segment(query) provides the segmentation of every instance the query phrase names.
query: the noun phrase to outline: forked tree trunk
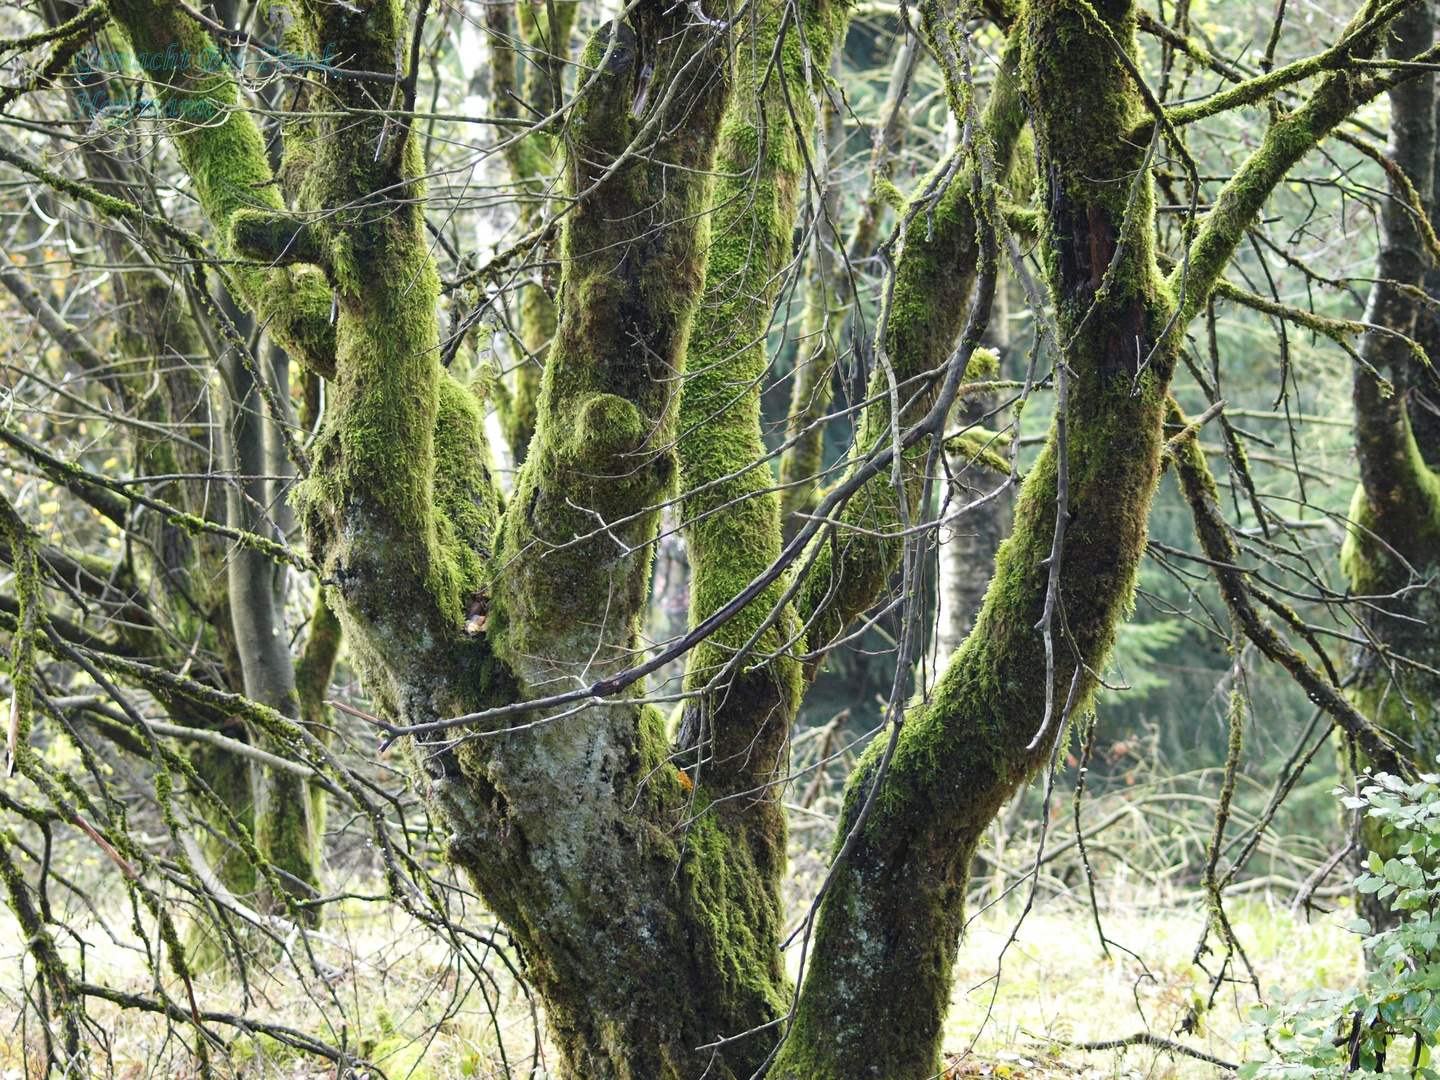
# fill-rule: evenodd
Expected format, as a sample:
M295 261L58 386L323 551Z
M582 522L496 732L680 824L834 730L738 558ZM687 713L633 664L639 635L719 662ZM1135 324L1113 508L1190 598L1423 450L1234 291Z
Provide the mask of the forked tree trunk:
M1199 226L1184 282L1156 269L1152 194L1141 167L1154 123L1122 58L1135 52L1131 3L1033 0L1022 11L981 135L1002 178L1023 119L1017 77L1035 118L1047 197L1042 254L1072 383L1069 404L1027 481L984 610L931 697L868 751L847 792L842 837L853 829L822 905L794 1024L777 942L785 825L771 781L784 774L788 724L818 652L882 595L904 547L894 528L922 494L924 443L903 456L899 488L875 477L838 513L858 530L810 530L814 570L767 629L761 621L784 578L692 657L688 684L697 692L680 747L670 745L659 712L623 693L547 713L474 719L459 743L448 729L416 732L411 751L450 830L448 847L523 949L568 1073L596 1078L745 1080L768 1063L773 1078L935 1076L971 851L997 807L1050 753L1073 682L1077 702L1090 695L1130 596L1159 468L1164 402L1177 342L1272 189L1318 140L1366 98L1358 75L1327 73L1309 104L1277 121ZM374 114L368 85L323 74L331 102L286 149L286 171L305 165L294 210L280 202L258 134L244 111L175 134L198 197L230 251L258 262L235 270L235 287L299 362L333 377L325 425L301 496L307 537L377 709L398 725L420 725L583 687L627 669L638 651L660 508L683 477L696 618L718 611L781 552L781 522L760 455L754 392L774 268L788 261L797 183L814 118L806 105L844 19L824 3L753 10L745 28L767 27L734 68L719 10L642 0L590 39L567 131L558 320L537 402L535 436L504 511L490 475L480 402L440 368L435 313L438 283L425 235L419 165L406 122ZM933 377L897 418L878 372L848 475L861 486L865 455L891 445L892 430L949 409L938 378L970 313L961 358L984 330L997 258L988 156L939 191L939 173L909 225L887 310L886 357L899 382ZM399 0L362 0L364 9L313 0L296 5L301 45L371 72L390 71L408 33ZM141 52L202 37L183 10L160 0L114 0L116 14ZM160 95L235 104L235 88L224 72L167 72ZM1066 529L1058 560L1053 671L1036 625L1047 605L1059 477L1068 481ZM777 656L711 680L753 635ZM957 72L934 3L922 9L932 48ZM778 50L777 75L755 92L781 26L805 38ZM488 595L486 633L466 636L466 611ZM775 123L769 92L779 89L800 131ZM1350 46L1368 56L1385 27L1375 24ZM727 196L753 175L749 209Z

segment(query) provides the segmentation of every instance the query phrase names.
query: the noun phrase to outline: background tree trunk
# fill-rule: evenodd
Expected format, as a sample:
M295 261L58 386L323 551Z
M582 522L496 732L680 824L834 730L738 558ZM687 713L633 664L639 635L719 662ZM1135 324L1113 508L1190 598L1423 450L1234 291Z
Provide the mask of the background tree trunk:
M951 480L949 513L953 514L970 504L977 503L940 534L938 547L935 646L937 662L942 664L958 649L971 630L982 607L1000 545L1010 532L1014 511L1014 489L1007 489L985 502L979 502L1006 484L1007 476L963 453L948 455ZM972 427L998 428L999 393L968 396L957 404L951 430L964 431ZM1003 351L1009 347L1005 279L997 280L995 309L988 338Z
M1412 417L1425 411L1416 404L1434 392L1434 379L1410 353L1405 340L1379 331L1362 335L1358 351L1370 368L1354 365L1355 439L1361 479L1351 504L1350 525L1341 559L1352 593L1375 598L1360 611L1367 636L1380 647L1434 668L1440 664L1440 607L1435 575L1440 574L1440 478L1432 471L1412 424ZM1420 285L1434 260L1415 215L1433 212L1432 188L1436 151L1436 99L1433 75L1427 74L1390 91L1390 130L1386 154L1409 181L1423 209L1413 209L1393 176L1381 209L1381 247L1364 320L1407 337L1416 334L1419 305L1402 287ZM1387 658L1375 649L1357 650L1356 680L1351 695L1358 709L1383 729L1397 735L1417 769L1431 770L1440 751L1440 730L1434 707L1440 681L1420 670ZM1394 21L1387 52L1392 59L1408 60L1431 46L1435 38L1434 7L1428 2L1414 6ZM1352 864L1359 870L1368 851L1392 852L1394 845L1370 818L1361 818ZM1387 901L1357 892L1357 911L1378 930L1397 923ZM1343 776L1372 764L1350 743L1342 755ZM1428 416L1423 430L1435 430ZM1390 379L1384 386L1375 373Z
M233 528L283 541L291 518L282 479L290 472L280 437L251 371L232 348L223 356L220 367L229 398L221 432L225 466L238 480L227 488L227 521ZM284 616L288 568L255 548L235 545L227 561L229 605L246 696L294 719L302 716ZM303 899L318 896L316 842L307 783L294 773L249 763L256 841L261 853L283 874L285 882ZM288 369L288 361L278 349L272 349L268 374L279 401L288 402L288 380L276 378ZM251 731L251 741L268 746L261 733Z

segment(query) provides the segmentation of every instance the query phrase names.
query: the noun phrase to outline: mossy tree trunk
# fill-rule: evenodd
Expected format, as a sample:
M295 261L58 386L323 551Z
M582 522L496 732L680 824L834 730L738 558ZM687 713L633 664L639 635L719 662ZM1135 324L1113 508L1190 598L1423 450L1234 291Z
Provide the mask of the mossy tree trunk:
M1430 390L1433 384L1403 338L1381 332L1363 334L1358 351L1373 370L1357 364L1354 369L1356 444L1361 481L1353 500L1342 563L1353 593L1377 599L1364 609L1368 632L1384 647L1433 667L1440 658L1435 588L1426 584L1440 568L1440 480L1427 462L1412 422L1413 396ZM1381 250L1364 321L1409 337L1415 333L1420 305L1403 287L1420 285L1432 260L1415 220L1415 213L1392 183L1381 208ZM1440 750L1440 730L1432 720L1436 685L1414 669L1387 661L1377 649L1364 651L1355 697L1362 710L1412 744L1417 764L1427 768ZM1392 91L1390 138L1386 153L1410 180L1422 205L1430 205L1436 148L1434 76L1426 75ZM1396 20L1390 56L1404 61L1430 46L1435 35L1431 5L1422 3Z
M522 105L529 118L555 115L563 101L563 74L569 60L569 43L579 0L562 0L548 5L529 0L486 4L485 13L491 53L491 95L493 115L508 119L520 118ZM538 281L519 287L519 355L515 359L513 389L502 396L500 415L503 432L516 466L524 463L536 424L536 406L545 358L556 330L557 312L551 295L556 285L553 244L539 245ZM519 224L524 233L539 227L550 216L544 200L554 180L556 150L551 132L536 132L508 142L503 153L512 183L524 197L520 205ZM522 70L517 58L523 52L526 57ZM518 38L515 15L519 16Z
M563 149L558 318L536 403L535 431L511 497L501 508L477 396L442 370L435 311L440 286L425 234L421 173L403 77L399 118L376 115L367 85L320 71L327 95L303 145L288 139L282 177L304 158L303 183L284 201L255 128L243 111L175 135L201 203L229 253L253 260L234 269L234 289L300 363L331 376L325 421L299 499L308 543L374 705L389 722L415 727L467 716L464 741L435 728L414 733L409 752L449 830L448 855L467 872L523 950L568 1074L604 1078L747 1078L768 1063L791 999L778 948L785 829L772 781L784 774L788 727L816 655L883 594L906 546L895 530L922 506L924 441L854 497L806 554L812 569L757 644L776 656L723 673L791 583L782 576L690 659L691 704L676 747L635 683L596 704L588 687L629 667L637 653L661 508L680 482L694 576L692 619L719 611L780 556L783 531L759 436L756 393L778 273L789 263L799 187L815 121L812 91L844 22L838 3L750 8L746 49L732 54L719 9L640 0L624 20L599 27L585 49ZM848 476L862 480L863 458L930 411L967 318L961 358L984 330L995 273L997 223L986 153L1003 180L1030 102L1046 195L1041 252L1070 384L1068 404L1026 483L979 622L933 690L869 750L846 795L842 855L820 909L807 976L770 1077L934 1076L972 849L998 806L1050 753L1070 691L1083 708L1130 600L1160 466L1165 401L1177 343L1274 187L1300 158L1381 84L1339 71L1324 75L1309 104L1277 121L1199 226L1184 279L1157 270L1152 191L1142 166L1154 123L1124 59L1136 52L1129 0L1031 0L1021 11L969 165L944 186L937 172L906 228L884 314L885 338ZM356 71L391 71L410 34L400 0L361 0L362 8L311 0L296 5L297 49L334 48ZM116 0L115 12L139 48L199 35L185 11L160 0ZM162 95L234 104L236 88L223 71L167 74ZM587 695L558 711L473 719L473 713L579 689ZM1037 628L1055 584L1054 665ZM1064 542L1052 567L1061 477L1067 486ZM485 633L466 634L466 612L488 597ZM922 13L938 54L947 55L933 4ZM1375 24L1351 48L1373 52L1385 27ZM891 402L890 379L920 391Z
M848 788L840 833L848 834L868 801L867 818L819 911L812 971L805 983L793 1032L775 1068L780 1077L860 1076L862 1060L887 1077L926 1077L938 1072L939 1044L963 913L968 864L979 837L1003 802L1045 759L1063 722L1054 715L1042 737L1041 717L1064 710L1079 654L1091 670L1101 670L1129 596L1145 539L1145 520L1158 476L1161 407L1174 359L1162 338L1174 304L1152 256L1153 200L1144 181L1127 216L1132 186L1145 146L1126 137L1146 116L1137 88L1084 10L1061 0L1036 0L1020 15L1020 79L1039 120L1036 137L1047 181L1042 253L1073 384L1066 418L1069 527L1064 535L1057 601L1073 639L1056 647L1050 689L1042 637L1035 631L1046 606L1061 442L1054 430L1017 503L1014 534L1000 549L993 584L975 629L945 670L927 705L909 710L893 744L876 739ZM1110 31L1133 52L1133 11L1123 1L1097 7ZM1093 691L1093 678L1084 672L1077 683L1079 708ZM1126 241L1105 295L1099 288L1122 240ZM903 296L897 283L895 303L924 303L927 295ZM1137 368L1154 349L1157 355L1142 374Z
M1369 367L1355 364L1353 378L1356 449L1361 478L1351 503L1350 521L1341 561L1352 594L1369 598L1358 610L1373 647L1358 651L1352 698L1360 712L1397 737L1418 770L1433 770L1440 743L1435 706L1440 680L1396 657L1414 660L1432 670L1440 663L1440 594L1435 583L1440 570L1440 477L1435 472L1434 422L1417 402L1434 391L1435 382L1401 336L1369 331L1360 338L1358 351ZM1408 179L1421 206L1414 209L1393 176L1381 207L1380 249L1364 320L1407 337L1415 335L1421 306L1404 288L1422 285L1435 256L1428 251L1416 216L1431 209L1436 150L1436 99L1433 75L1427 74L1390 91L1390 130L1386 154ZM1419 3L1396 19L1387 52L1392 59L1409 60L1431 46L1435 37L1433 4ZM1370 850L1388 852L1394 846L1367 817L1360 820L1355 864ZM1387 902L1357 893L1357 910L1377 928L1395 923ZM1372 764L1348 742L1342 763L1346 772ZM1427 456L1421 438L1432 444Z
M820 908L810 972L805 979L794 1026L770 1075L791 1078L936 1076L970 859L982 833L1006 798L1047 759L1062 724L1058 716L1042 729L1048 697L1057 712L1085 708L1132 593L1159 470L1165 397L1181 332L1198 311L1275 184L1376 87L1346 72L1327 76L1303 108L1271 125L1259 149L1224 188L1195 238L1188 267L1162 279L1155 264L1152 190L1140 167L1153 121L1119 53L1134 55L1134 9L1126 0L1094 5L1073 0L1033 0L1022 7L1014 31L1022 45L1019 76L1037 122L1035 133L1046 203L1041 239L1045 272L1072 381L1062 443L1054 428L1018 499L1013 534L1000 549L993 581L975 626L924 705L912 707L887 740L872 743L848 786L841 827L842 860ZM1070 640L1058 643L1049 668L1038 631L1048 596L1062 446L1065 464L1067 525L1057 570L1058 604ZM833 560L831 594L844 594L851 570L843 540ZM862 573L873 576L888 564L853 541ZM1372 28L1355 42L1359 56L1376 49L1380 35ZM892 303L901 304L902 267ZM812 595L828 586L818 574Z
M760 395L769 361L767 342L777 298L794 265L793 238L802 187L814 173L815 101L849 15L842 2L817 0L802 7L804 22L789 30L790 6L767 3L757 14L756 48L741 48L729 107L721 124L706 265L706 291L695 317L679 411L679 478L690 576L690 626L708 619L779 557L782 543L781 510L771 469L747 467L766 458L760 419ZM782 919L779 891L786 859L786 824L778 784L788 765L787 743L801 695L801 669L789 646L802 632L787 606L754 647L777 658L727 675L725 671L781 601L785 583L778 580L690 655L685 686L698 695L685 705L677 740L682 763L703 799L715 800L715 824L752 863L764 900L755 936L774 951ZM769 960L779 970L778 951Z

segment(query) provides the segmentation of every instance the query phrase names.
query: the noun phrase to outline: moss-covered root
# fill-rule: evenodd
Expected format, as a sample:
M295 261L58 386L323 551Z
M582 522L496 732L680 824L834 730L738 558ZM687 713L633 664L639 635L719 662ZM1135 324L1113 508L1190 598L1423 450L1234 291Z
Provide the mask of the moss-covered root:
M943 366L962 329L978 263L971 169L967 166L949 186L932 210L928 205L910 221L896 266L894 287L886 315L886 350L900 384ZM888 471L853 498L842 513L842 521L862 532L842 532L835 540L817 539L823 545L797 603L808 626L812 653L835 638L858 614L873 605L885 590L901 555L902 543L871 534L893 531L900 521L899 505ZM1003 174L1008 168L1025 119L1012 73L1019 61L1022 34L1016 32L1007 43L995 89L984 109L984 126L992 142L997 167ZM890 411L888 375L878 365L868 390L875 403L863 411L854 443L858 455L869 454L880 440L889 440ZM919 419L933 404L934 386L926 392L902 391L905 401L916 398L901 418L901 424ZM920 496L921 469L911 460L905 470L906 493L913 507Z
M792 238L816 122L812 101L847 21L845 0L806 3L798 30L781 3L763 7L754 43L740 50L736 86L721 127L706 274L707 289L691 338L681 399L678 456L691 581L689 618L692 626L715 613L779 556L782 539L779 505L770 469L749 467L766 457L760 422L760 392L768 362L766 341L776 298L792 255ZM712 694L687 703L679 741L697 760L686 759L706 792L719 798L740 792L758 792L734 808L774 891L770 923L755 930L778 943L781 880L785 858L785 824L779 789L768 784L786 765L786 744L800 696L799 662L783 655L762 666L747 663ZM780 599L779 581L690 656L686 688L701 689L732 661ZM759 651L773 653L799 637L799 627L788 613L759 641Z
M769 1075L774 1080L883 1076L890 1080L920 1080L939 1073L940 1036L948 1003L970 857L982 832L1006 797L1044 760L1061 724L1038 740L1048 691L1063 704L1075 673L1071 647L1058 647L1050 686L1039 624L1047 598L1047 566L1055 526L1058 460L1054 433L1018 499L1014 534L1003 546L977 627L947 666L928 704L913 706L900 729L883 779L878 775L887 740L876 740L848 785L840 835L854 827L874 788L870 812L819 911L811 970L806 977L793 1029ZM1143 150L1122 138L1143 108L1134 87L1093 26L1065 0L1032 0L1023 19L1023 82L1039 123L1038 140L1050 189L1042 236L1045 267L1075 380L1066 419L1069 523L1059 567L1059 595L1075 649L1086 665L1078 681L1077 709L1084 708L1131 598L1159 470L1163 403L1174 357L1163 351L1137 379L1136 338L1145 352L1167 323L1171 305L1146 242L1125 248L1112 291L1087 321L1098 283L1116 248L1127 199ZM1133 47L1133 16L1127 4L1100 8L1118 38ZM1139 238L1153 235L1152 196L1143 187L1131 225Z

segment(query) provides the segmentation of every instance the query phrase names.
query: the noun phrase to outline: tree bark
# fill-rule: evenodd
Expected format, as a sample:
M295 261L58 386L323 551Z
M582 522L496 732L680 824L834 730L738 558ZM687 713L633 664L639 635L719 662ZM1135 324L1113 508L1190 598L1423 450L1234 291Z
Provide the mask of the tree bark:
M554 12L556 24L552 29L548 9L534 0L488 4L485 12L491 50L491 94L493 115L517 119L523 101L528 117L545 117L555 112L561 104L561 77L569 58L569 40L579 0L561 0L549 6ZM520 351L514 371L514 387L501 399L501 426L516 466L523 464L535 431L537 399L546 355L556 330L557 310L550 294L558 278L552 266L553 245L539 245L539 282L523 284L519 289ZM553 181L553 140L547 133L533 133L507 144L504 155L514 186L523 194L518 223L525 234L540 226L547 216L544 195ZM522 42L528 55L521 80L516 45ZM520 26L518 42L513 16L518 10Z
M952 512L991 495L995 496L959 516L941 539L938 551L936 632L935 637L936 655L941 663L953 655L973 628L992 576L996 554L1010 530L1014 501L1010 491L994 494L1009 478L980 463L959 455L950 459L953 480ZM980 424L996 406L995 396L986 395L965 402L969 407L960 411L960 425Z
M1398 736L1417 770L1431 770L1440 751L1440 728L1433 708L1440 681L1385 654L1390 653L1435 668L1440 662L1440 626L1436 619L1436 574L1440 572L1440 479L1428 463L1413 426L1417 404L1435 385L1400 338L1369 331L1360 338L1358 352L1371 369L1356 363L1353 378L1356 448L1361 480L1353 497L1341 563L1352 593L1375 598L1357 610L1374 647L1356 649L1353 701L1377 726ZM1420 306L1402 287L1421 285L1434 258L1426 247L1413 210L1391 177L1381 207L1379 256L1364 320L1408 337L1415 334ZM1433 75L1427 74L1390 91L1390 128L1386 154L1410 181L1423 207L1431 208L1436 149L1436 97ZM1426 1L1396 18L1387 50L1391 59L1409 60L1432 45L1435 37L1434 6ZM1390 855L1395 846L1369 817L1360 819L1355 864L1358 868L1370 850ZM1395 924L1398 916L1372 894L1357 894L1357 911L1378 930ZM1343 774L1373 764L1363 752L1342 755Z
M1044 167L1047 210L1041 248L1073 384L1063 437L1056 429L1028 477L1016 509L1014 535L1000 549L995 581L973 632L947 666L927 706L912 706L890 740L876 739L848 786L840 836L860 828L818 913L812 962L791 1034L771 1075L778 1077L935 1076L971 856L984 828L1014 789L1044 761L1065 717L1056 715L1041 733L1048 696L1063 713L1079 654L1088 665L1078 678L1076 704L1089 699L1129 598L1145 539L1145 522L1158 475L1162 403L1173 364L1173 342L1160 340L1172 311L1151 251L1154 200L1143 177L1129 219L1126 206L1145 148L1123 137L1144 118L1143 104L1134 83L1085 14L1061 0L1036 0L1020 16L1021 80L1038 120L1037 143ZM1037 626L1046 604L1060 453L1066 453L1069 527L1061 551L1055 657L1048 695L1046 656ZM1097 6L1111 33L1133 52L1133 10L1124 2ZM1100 296L1100 283L1124 238L1110 291ZM1138 365L1154 347L1155 359L1142 374Z
M819 909L811 961L795 1020L770 1076L792 1078L936 1076L971 855L984 829L1007 797L1046 760L1062 723L1059 715L1042 728L1048 698L1059 712L1072 693L1075 711L1092 695L1132 592L1159 470L1165 396L1181 335L1276 183L1342 118L1377 88L1346 72L1327 75L1305 106L1270 126L1260 147L1222 191L1195 240L1181 291L1181 270L1162 280L1155 263L1152 190L1147 176L1138 175L1152 121L1121 54L1134 55L1134 9L1124 0L1090 6L1066 0L1030 0L1015 23L1022 44L1021 79L1034 116L1046 205L1041 238L1045 273L1073 382L1062 438L1055 427L1016 504L1014 534L1001 546L993 582L975 628L947 667L928 701L915 706L868 750L847 787L833 882ZM1068 488L1065 541L1059 550L1057 639L1050 679L1038 624L1046 607L1062 451ZM1373 52L1383 31L1373 28L1356 40L1356 56Z
M262 317L287 300L274 284L323 281L336 306L328 412L300 498L306 535L376 709L398 726L469 716L468 728L421 731L408 747L450 832L447 849L513 934L544 1001L566 1072L596 1078L747 1078L766 1064L789 999L777 946L784 829L771 781L783 775L786 731L805 678L798 632L814 658L882 595L905 545L896 528L925 485L918 447L903 456L899 489L876 476L841 511L845 525L817 538L811 574L759 643L776 654L715 689L707 683L758 630L781 590L767 591L691 659L690 687L702 690L676 748L656 710L623 693L556 712L472 719L478 711L576 688L630 667L638 651L660 509L683 477L696 613L717 612L780 553L781 521L758 445L754 398L775 268L787 264L812 77L824 70L841 15L823 4L797 10L796 37L763 92L730 102L732 84L751 90L767 61L762 34L735 76L716 10L641 0L624 21L600 27L585 50L565 144L558 314L526 460L502 513L477 399L441 370L419 161L404 116L376 116L367 85L320 72L331 106L311 119L305 146L289 139L282 176L305 164L292 211L268 185L273 174L244 112L176 133L199 198L227 249L270 268L239 271L236 288ZM1129 68L1135 17L1128 1L1032 0L1022 13L984 125L1002 176L1024 119L1016 79L1034 113L1047 193L1042 255L1072 383L1070 400L1026 484L984 610L928 701L915 706L868 753L847 791L841 856L819 912L808 973L772 1077L934 1076L970 856L993 812L1051 751L1073 679L1079 703L1092 692L1131 593L1160 462L1162 413L1176 345L1276 183L1379 83L1331 71L1305 107L1279 119L1201 224L1184 277L1159 275L1144 150L1153 124ZM910 220L886 310L887 336L848 474L860 486L864 456L932 410L976 282L961 358L979 341L994 280L994 209L983 173L970 168ZM391 71L409 32L400 0L365 0L366 19L325 0L307 0L296 12L305 47L333 46L356 71ZM158 0L116 0L116 14L133 38L169 41L198 33L183 11ZM178 75L161 93L234 104L228 75ZM321 343L304 302L285 312L292 351ZM906 408L891 405L888 375L931 382ZM1049 598L1058 601L1053 670L1037 626ZM1061 477L1069 486L1051 595L1051 562ZM787 12L753 9L753 22L778 37ZM489 604L484 633L465 632L474 604ZM1385 30L1374 26L1351 47L1368 56ZM753 168L745 206L728 198ZM776 127L775 90L790 119Z
M246 696L296 720L301 716L284 615L287 568L260 551L235 544L227 560L229 605ZM284 539L285 508L283 485L268 478L284 475L284 452L253 375L232 349L223 357L221 371L229 394L222 433L225 467L237 480L226 489L227 523L234 528L276 539ZM256 840L260 852L285 875L285 879L303 899L318 895L317 857L306 781L292 773L266 766L249 765ZM251 731L250 740L266 748L262 733ZM268 898L271 906L279 905L279 898Z
M733 93L720 129L706 266L706 291L695 316L679 410L679 482L691 575L689 619L692 627L712 616L781 555L780 503L771 469L751 467L766 458L760 419L760 394L769 362L767 338L779 293L794 264L793 239L801 190L814 171L815 99L848 20L843 4L819 0L806 5L799 28L791 25L791 10L778 4L765 10L752 45L739 53ZM755 936L769 952L767 976L778 1001L786 985L778 950L787 832L780 787L773 783L788 767L788 739L801 695L800 667L792 646L802 633L789 606L752 648L760 655L779 653L764 663L749 661L727 676L723 674L780 601L785 585L779 580L689 656L685 686L698 696L685 704L677 740L681 764L712 805L713 827L730 837L752 863L764 902L756 911Z

